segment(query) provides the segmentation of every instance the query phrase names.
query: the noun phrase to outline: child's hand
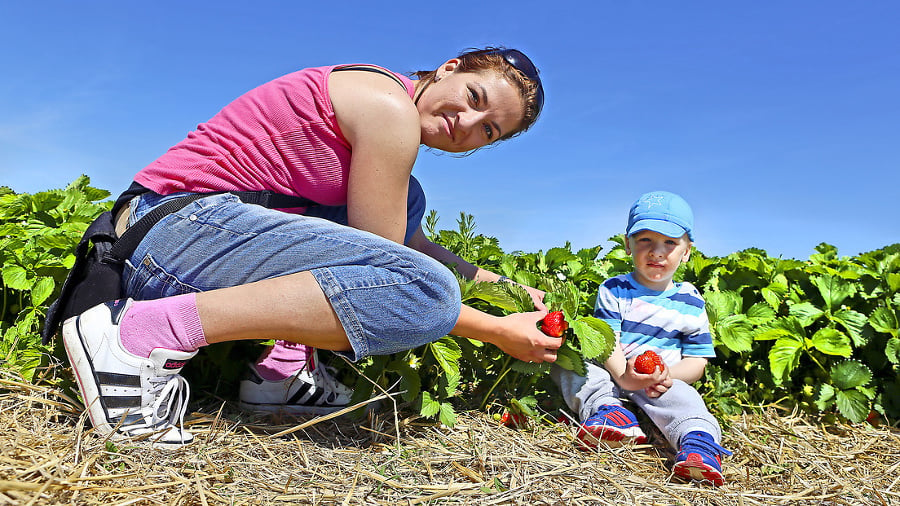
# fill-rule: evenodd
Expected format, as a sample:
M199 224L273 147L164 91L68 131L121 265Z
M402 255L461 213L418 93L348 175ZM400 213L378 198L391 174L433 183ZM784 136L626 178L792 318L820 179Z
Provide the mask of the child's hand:
M668 372L668 367L663 371L665 378L661 381L644 389L645 394L650 398L655 398L659 397L667 391L671 387L673 382Z
M633 391L644 390L651 397L657 397L663 393L671 386L672 382L669 376L669 367L656 368L653 373L645 374L639 372L634 368L636 357L633 357L627 360L625 370L621 377L616 380L617 384L623 389ZM663 387L662 391L653 395L649 394L651 390L657 390L658 387Z

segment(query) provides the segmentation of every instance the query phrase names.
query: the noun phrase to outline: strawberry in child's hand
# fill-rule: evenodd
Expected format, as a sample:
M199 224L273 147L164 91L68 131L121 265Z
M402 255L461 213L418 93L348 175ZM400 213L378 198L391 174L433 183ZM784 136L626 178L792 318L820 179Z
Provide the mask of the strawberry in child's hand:
M634 366L635 371L642 374L652 374L656 371L657 365L661 370L665 370L665 365L661 358L658 354L651 350L647 350L635 359Z
M569 324L565 321L564 316L562 311L553 311L546 315L544 319L541 322L541 328L542 332L551 337L561 337L565 331L569 328Z

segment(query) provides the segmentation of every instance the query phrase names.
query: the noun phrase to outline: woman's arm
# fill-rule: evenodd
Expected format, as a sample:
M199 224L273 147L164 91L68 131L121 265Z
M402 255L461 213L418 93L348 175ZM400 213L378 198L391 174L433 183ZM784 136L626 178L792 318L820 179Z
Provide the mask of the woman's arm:
M333 72L329 78L329 92L339 125L352 150L348 182L348 225L371 232L399 243L403 243L406 227L406 206L409 177L419 148L420 138L420 126L418 112L405 90L389 77L376 73L360 71Z
M498 282L502 276L471 264L442 246L428 240L420 226L413 234L407 245L412 248L425 254L445 264L455 265L458 272L467 279L488 282ZM536 311L548 311L543 301L544 292L535 288L519 284L531 295Z
M457 324L451 333L455 335L493 344L509 355L526 362L554 362L557 357L556 350L562 345L563 339L548 336L537 329L537 322L546 314L542 312L515 313L500 317L487 314L463 304Z

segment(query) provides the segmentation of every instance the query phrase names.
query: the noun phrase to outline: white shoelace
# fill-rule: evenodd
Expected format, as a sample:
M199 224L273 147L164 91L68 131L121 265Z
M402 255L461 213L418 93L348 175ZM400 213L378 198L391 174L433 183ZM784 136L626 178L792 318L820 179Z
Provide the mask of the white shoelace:
M149 380L155 385L152 392L156 398L152 406L152 416L151 425L157 426L166 422L171 425L176 426L175 420L177 419L177 427L183 432L183 421L187 410L190 388L187 380L180 375L176 374Z
M326 391L349 394L350 390L349 388L338 381L332 374L336 374L336 369L318 364L317 366L312 372L315 384L318 386L320 382L324 384Z

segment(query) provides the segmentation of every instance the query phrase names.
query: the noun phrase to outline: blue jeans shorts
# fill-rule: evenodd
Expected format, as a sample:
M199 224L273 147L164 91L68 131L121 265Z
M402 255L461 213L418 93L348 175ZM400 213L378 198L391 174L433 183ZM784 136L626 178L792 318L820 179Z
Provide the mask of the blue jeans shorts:
M457 322L461 307L459 283L449 269L428 256L379 236L322 218L293 214L244 203L229 193L202 198L165 217L149 231L126 264L123 277L125 293L138 301L229 287L310 270L329 300L353 347L346 355L353 360L408 350L436 340L450 332ZM131 200L129 224L133 223L156 205L184 194L162 196L150 193ZM280 336L260 336L260 339L276 339Z

